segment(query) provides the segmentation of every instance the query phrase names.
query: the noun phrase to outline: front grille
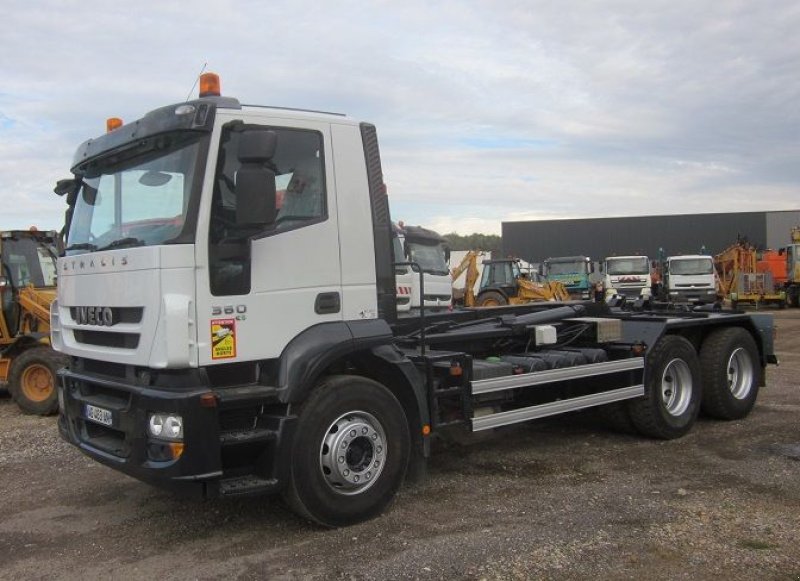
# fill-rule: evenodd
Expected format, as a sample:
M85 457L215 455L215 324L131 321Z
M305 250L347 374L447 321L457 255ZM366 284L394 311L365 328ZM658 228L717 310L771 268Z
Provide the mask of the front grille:
M79 343L89 345L129 349L137 349L140 336L136 333L118 333L102 331L75 329L74 334L75 340Z
M111 307L111 309L113 324L123 323L136 324L142 322L144 307ZM78 319L78 310L82 307L73 306L69 308L71 319L76 322Z

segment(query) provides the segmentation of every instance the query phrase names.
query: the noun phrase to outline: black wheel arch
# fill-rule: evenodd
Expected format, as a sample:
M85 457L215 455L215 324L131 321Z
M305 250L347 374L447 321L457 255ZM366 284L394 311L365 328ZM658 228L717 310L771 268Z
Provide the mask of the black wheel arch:
M307 329L288 344L277 363L277 382L279 389L279 398L282 403L301 404L325 376L336 374L348 374L364 376L378 382L391 391L401 404L408 418L414 449L428 455L427 438L422 437L422 427L430 422L426 388L422 377L414 365L394 344L392 331L384 320L324 323Z

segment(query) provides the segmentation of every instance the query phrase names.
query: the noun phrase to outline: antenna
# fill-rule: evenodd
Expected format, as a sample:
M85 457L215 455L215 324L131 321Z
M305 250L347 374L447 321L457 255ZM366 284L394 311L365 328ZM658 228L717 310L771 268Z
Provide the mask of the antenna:
M204 62L204 63L200 71L197 75L193 84L187 96L186 100L187 102L190 98L200 78L200 77L205 70L207 66L207 62Z

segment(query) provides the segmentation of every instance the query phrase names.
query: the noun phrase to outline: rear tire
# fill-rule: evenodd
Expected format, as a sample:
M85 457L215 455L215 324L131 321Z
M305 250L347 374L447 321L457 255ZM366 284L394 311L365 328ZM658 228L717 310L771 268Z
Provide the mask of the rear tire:
M42 345L25 350L12 360L10 369L8 389L12 397L23 412L35 415L50 415L58 412L57 376L57 370L66 365L66 358L53 350L49 347Z
M700 350L700 359L702 367L703 386L702 409L708 415L715 418L727 420L739 419L748 415L753 407L758 395L761 371L758 351L754 338L744 329L736 327L716 330L706 338Z
M289 505L300 515L327 527L345 526L375 517L389 505L402 483L408 464L411 444L408 424L402 406L389 390L377 382L357 376L334 376L324 380L312 393L302 407L293 444L289 484L284 496Z
M477 306L481 307L504 306L508 304L508 301L504 295L497 291L485 291L487 292L480 294L477 300Z
M646 394L644 398L633 400L629 403L628 409L632 423L641 434L658 439L676 439L688 433L694 424L698 415L702 396L700 382L701 378L699 358L692 344L682 336L668 335L659 340L647 357L645 372L645 380Z

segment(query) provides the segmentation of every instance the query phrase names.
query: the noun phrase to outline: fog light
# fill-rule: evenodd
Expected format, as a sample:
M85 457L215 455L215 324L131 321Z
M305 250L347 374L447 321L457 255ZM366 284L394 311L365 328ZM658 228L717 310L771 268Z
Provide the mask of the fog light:
M154 413L156 414L150 414L148 421L149 434L155 437L173 440L183 440L183 432L182 417L175 414Z

